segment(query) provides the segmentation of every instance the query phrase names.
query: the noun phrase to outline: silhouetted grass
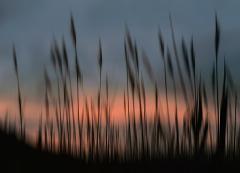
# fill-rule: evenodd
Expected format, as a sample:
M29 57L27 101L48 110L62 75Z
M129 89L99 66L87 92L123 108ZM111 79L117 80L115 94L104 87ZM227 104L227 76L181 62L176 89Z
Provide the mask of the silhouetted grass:
M158 33L160 54L163 65L164 81L160 81L155 69L151 66L151 62L145 51L139 48L127 28L124 40L124 57L126 72L126 86L122 88L124 107L124 124L114 122L112 116L112 107L108 74L103 75L104 54L101 41L99 40L97 60L99 71L99 83L96 102L90 97L84 94L84 88L83 76L80 66L82 66L78 53L78 39L73 16L70 18L70 32L72 41L74 57L70 57L66 47L66 42L62 38L61 47L55 39L50 50L50 57L52 65L54 80L48 74L48 69L44 69L44 97L45 113L41 115L35 149L30 149L26 152L34 154L37 158L39 153L44 152L42 159L50 157L55 161L54 153L65 154L72 159L74 164L78 160L80 165L93 163L96 165L102 163L137 163L158 164L167 161L177 164L183 160L190 164L194 159L202 160L199 164L207 162L207 160L235 158L239 158L240 135L238 119L238 94L230 70L224 61L222 77L219 73L219 59L220 29L219 23L216 16L214 41L215 51L215 61L211 71L211 83L207 84L201 76L201 70L197 68L194 42L193 37L189 44L182 38L180 45L180 50L178 49L171 15L169 18L172 37L173 51L170 50L161 33ZM17 85L20 125L20 138L24 144L25 136L24 114L22 107L22 95L21 95L17 55L13 47L13 56L15 73L17 78ZM153 87L155 103L155 111L152 119L147 111L147 101L150 95L147 89ZM183 121L179 117L179 101L182 97L186 106ZM17 133L16 125L10 125L6 117L3 127L6 135L10 129L15 129L11 134ZM174 111L170 111L169 104L169 93L173 93L174 103ZM160 85L164 85L165 100L160 89ZM144 80L144 68L149 80ZM211 121L209 116L216 117L216 122ZM13 145L23 145L16 141L13 141ZM166 107L166 111L162 109L162 102ZM69 65L72 60L75 66ZM74 74L70 70L74 68ZM80 97L81 91L84 97ZM212 107L214 112L209 111ZM171 115L174 120L170 120ZM166 123L163 118L167 118Z

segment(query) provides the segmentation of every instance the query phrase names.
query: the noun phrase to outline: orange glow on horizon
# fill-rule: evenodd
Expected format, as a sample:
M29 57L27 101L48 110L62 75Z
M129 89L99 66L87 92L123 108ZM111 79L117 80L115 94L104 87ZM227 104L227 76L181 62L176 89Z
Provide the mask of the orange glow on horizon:
M26 122L33 122L37 123L40 118L41 113L44 119L45 112L44 103L34 102L26 102L23 106L24 114ZM122 94L118 93L113 100L112 98L109 99L111 120L118 122L125 122L124 103L124 99ZM7 112L12 119L17 119L18 111L18 106L16 100L4 99L6 100L0 100L0 109L1 117L4 118ZM148 96L146 100L146 114L148 119L153 118L156 109L155 106L155 101L153 96ZM181 122L186 111L186 107L184 101L179 99L177 104L178 108L178 117ZM165 119L167 114L167 106L164 97L162 97L162 100L159 100L158 110L159 110L161 116ZM170 120L174 122L175 108L175 102L174 98L170 96L169 99L169 110ZM93 98L90 93L87 96L88 105L91 110L91 100L92 100L94 107L96 113L97 109L96 99L91 99ZM80 102L79 109L81 114L84 106L85 108L86 99L80 98ZM135 113L137 119L140 111L139 107L139 103L137 99L135 101ZM101 113L104 117L105 111L106 99L102 99L101 107L102 111ZM55 114L54 107L50 105L50 113L52 118L55 118ZM74 108L75 118L77 115L77 102L75 97L74 102ZM132 101L130 101L129 106L130 110L130 114L133 115ZM214 112L210 110L209 112Z

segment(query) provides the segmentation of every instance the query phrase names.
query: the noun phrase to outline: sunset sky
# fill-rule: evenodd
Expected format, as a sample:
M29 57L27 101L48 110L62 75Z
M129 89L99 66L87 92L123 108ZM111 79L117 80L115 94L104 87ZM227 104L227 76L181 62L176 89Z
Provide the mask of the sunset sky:
M72 45L70 41L69 27L70 15L72 13L75 19L78 36L78 48L80 59L80 63L83 70L85 86L92 97L96 97L96 85L98 84L97 51L98 41L100 37L103 45L103 63L104 75L108 74L113 92L120 90L125 81L124 74L123 43L125 28L126 24L135 39L141 49L142 47L148 54L157 74L162 72L162 63L159 57L158 40L157 35L159 27L161 29L166 42L171 45L169 18L170 12L174 22L175 31L178 41L183 35L188 42L192 35L195 39L197 58L197 62L205 73L212 64L214 52L213 51L214 16L217 11L221 27L223 44L221 44L221 56L225 55L233 73L237 75L238 67L240 60L237 55L240 53L238 48L240 37L240 24L239 19L240 13L239 9L240 1L234 0L184 0L180 2L179 0L107 0L6 0L0 0L0 108L1 113L6 111L15 112L17 94L16 79L14 75L12 56L12 45L15 44L19 61L20 77L24 101L26 105L30 105L29 109L37 111L41 110L41 103L43 99L43 66L50 67L50 62L49 49L54 37L61 42L62 37L66 38L68 50L72 51ZM119 101L121 97L116 98Z

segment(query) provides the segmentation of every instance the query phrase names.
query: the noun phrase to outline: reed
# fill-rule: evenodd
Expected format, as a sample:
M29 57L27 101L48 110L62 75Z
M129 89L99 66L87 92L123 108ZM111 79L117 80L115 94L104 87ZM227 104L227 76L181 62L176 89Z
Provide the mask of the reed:
M224 60L223 77L219 73L219 47L221 39L220 28L217 16L215 20L215 33L214 37L215 55L214 63L209 75L211 81L209 85L201 76L201 71L197 64L196 48L193 37L189 43L182 39L178 44L171 15L169 16L173 51L164 39L162 33L158 33L158 43L164 74L157 74L151 63L151 59L144 49L139 49L138 45L127 28L124 40L124 54L126 82L122 90L123 96L124 124L116 123L112 117L113 103L112 105L111 83L107 74L103 74L103 64L104 54L101 41L99 38L97 57L97 61L99 77L99 84L97 88L97 99L85 95L83 88L83 75L78 54L78 38L72 14L70 20L70 31L73 48L73 65L71 65L70 54L67 49L67 43L63 37L60 43L54 39L50 52L51 69L44 68L44 106L45 110L39 121L38 133L35 146L41 150L45 149L51 152L66 153L86 162L102 161L138 161L167 158L191 158L212 157L223 158L227 156L236 157L239 153L239 144L238 101L238 92L230 70ZM20 124L20 131L21 137L25 136L25 128L17 56L15 48L13 48L13 56L15 73L17 80L18 103ZM152 118L148 111L148 103L151 93L154 95L154 112ZM173 94L173 111L170 110L170 94ZM183 120L180 119L180 109L185 109ZM184 100L184 108L180 107L180 99ZM8 121L6 117L4 125L8 129ZM217 122L212 122L211 117L215 117ZM166 104L166 111L161 107ZM54 71L50 76L49 70ZM163 75L163 82L159 76ZM74 69L74 75L70 70ZM80 92L84 94L80 98ZM160 90L161 84L164 89ZM145 76L150 79L146 81ZM168 118L164 122L164 117ZM214 112L209 111L213 108Z

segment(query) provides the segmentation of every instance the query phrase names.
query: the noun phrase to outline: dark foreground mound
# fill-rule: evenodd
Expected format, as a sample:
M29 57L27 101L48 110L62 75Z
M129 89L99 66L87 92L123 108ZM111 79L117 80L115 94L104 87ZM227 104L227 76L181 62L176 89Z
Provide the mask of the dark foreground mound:
M206 160L208 159L190 160L176 159L160 160L144 161L121 163L114 162L110 163L96 163L92 162L87 164L79 159L73 158L69 156L63 155L59 155L47 152L44 152L33 148L17 138L14 134L9 133L7 134L0 130L0 155L1 159L0 166L0 172L20 172L24 173L33 172L92 172L101 172L105 173L110 172L119 173L124 172L128 172L132 173L137 172L139 173L144 172L150 173L151 172L185 172L238 172L240 169L240 162L237 160Z

